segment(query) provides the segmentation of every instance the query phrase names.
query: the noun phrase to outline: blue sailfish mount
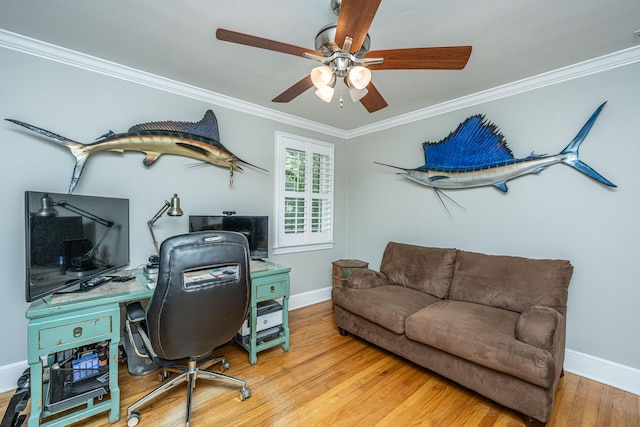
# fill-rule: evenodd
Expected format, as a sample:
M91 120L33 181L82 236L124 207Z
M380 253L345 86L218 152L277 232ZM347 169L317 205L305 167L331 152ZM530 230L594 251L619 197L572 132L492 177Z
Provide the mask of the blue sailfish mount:
M468 118L454 131L444 139L436 143L423 143L425 164L419 168L408 169L376 162L374 163L403 170L402 175L415 182L438 190L493 186L506 193L508 190L506 181L528 174L537 174L553 164L563 163L572 167L603 184L612 187L616 186L578 158L578 150L606 103L606 101L598 107L573 140L558 154L552 155L531 154L525 158L515 159L504 138L495 125L485 119L484 115L476 115Z

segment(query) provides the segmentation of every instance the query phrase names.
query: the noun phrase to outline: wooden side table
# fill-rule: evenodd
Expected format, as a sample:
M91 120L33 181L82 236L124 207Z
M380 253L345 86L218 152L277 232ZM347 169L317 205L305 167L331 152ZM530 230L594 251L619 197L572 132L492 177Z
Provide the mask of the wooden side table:
M345 285L349 276L353 270L361 268L368 268L369 263L360 260L350 259L340 259L332 262L332 287L341 287Z

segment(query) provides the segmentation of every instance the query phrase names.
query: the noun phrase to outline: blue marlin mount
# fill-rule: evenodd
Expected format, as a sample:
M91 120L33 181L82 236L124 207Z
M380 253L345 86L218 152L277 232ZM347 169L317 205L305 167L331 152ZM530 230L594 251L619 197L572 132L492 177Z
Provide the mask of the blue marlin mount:
M563 163L572 167L603 184L610 187L617 187L578 158L578 150L606 103L605 101L596 110L571 142L558 154L552 155L531 154L524 158L516 159L496 126L485 119L484 115L471 116L459 125L457 129L444 139L436 143L423 142L425 164L415 169L408 169L377 162L373 163L404 170L402 174L411 180L423 185L434 188L439 197L442 189L456 189L492 186L506 193L508 190L506 181L528 174L537 174L553 164Z

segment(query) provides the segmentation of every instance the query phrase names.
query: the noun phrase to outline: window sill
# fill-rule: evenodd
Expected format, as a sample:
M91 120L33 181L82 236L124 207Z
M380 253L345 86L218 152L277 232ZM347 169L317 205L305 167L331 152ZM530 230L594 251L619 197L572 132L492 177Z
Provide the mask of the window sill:
M293 253L310 251L321 250L333 249L335 243L331 242L327 242L329 243L309 244L293 246L278 247L273 249L273 253L276 255Z

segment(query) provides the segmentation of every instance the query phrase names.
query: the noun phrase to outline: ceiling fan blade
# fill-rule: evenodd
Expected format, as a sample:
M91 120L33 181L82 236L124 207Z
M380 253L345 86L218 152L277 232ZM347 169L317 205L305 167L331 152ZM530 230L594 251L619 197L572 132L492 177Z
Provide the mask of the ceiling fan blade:
M323 54L314 50L301 47L285 43L246 34L224 29L218 28L216 32L216 38L220 40L240 44L283 53L298 56L302 56L303 52L307 52L316 55L323 56Z
M353 40L351 48L351 52L355 52L359 51L366 36L380 4L382 0L342 0L335 35L335 42L341 49L347 36L351 37Z
M310 75L307 75L302 79L286 90L272 100L272 102L277 102L284 103L289 102L313 86Z
M369 65L368 68L372 70L413 69L431 69L454 70L460 70L464 68L468 61L472 50L472 46L454 46L450 47L434 47L395 49L371 51L367 53L364 57L380 57L384 58L383 64Z
M388 104L374 85L370 82L367 87L368 93L360 101L362 105L366 108L369 113L372 113L382 109L388 106Z

